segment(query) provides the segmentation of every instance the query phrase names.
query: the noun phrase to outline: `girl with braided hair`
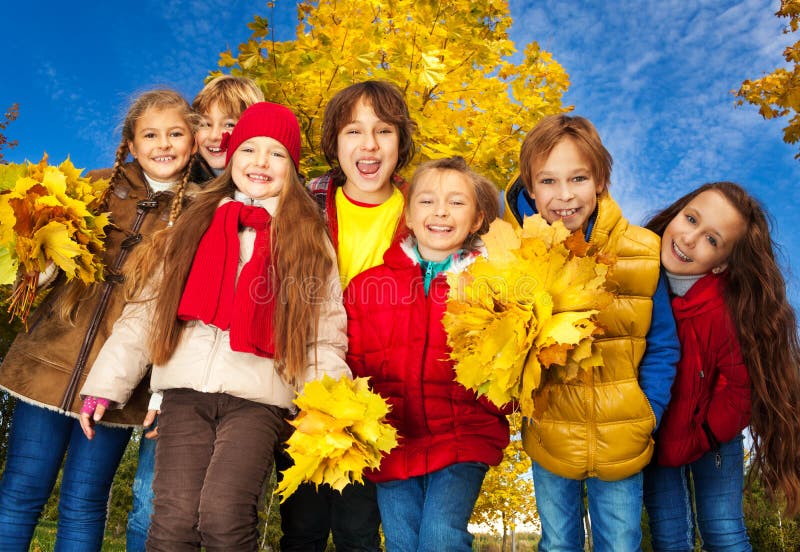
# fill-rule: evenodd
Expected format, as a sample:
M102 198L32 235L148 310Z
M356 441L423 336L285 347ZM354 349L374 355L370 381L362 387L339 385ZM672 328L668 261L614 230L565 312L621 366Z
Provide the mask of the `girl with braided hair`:
M246 108L264 100L263 93L250 78L228 75L220 75L208 81L192 102L192 109L199 118L195 136L197 147L191 166L190 182L203 186L224 172L227 152L223 145L223 136L230 133ZM152 484L154 475L155 453L158 430L156 422L162 398L161 392L152 394L145 423L144 439L140 439L136 474L132 485L133 495L132 508L128 515L126 534L126 552L144 552L147 535L153 510L152 503L153 497Z
M19 334L0 367L0 386L18 399L13 415L6 465L0 485L0 551L27 551L38 519L55 483L61 464L65 462L60 495L57 543L59 551L89 551L101 549L110 488L133 426L143 423L148 397L146 380L136 391L125 409L112 412L96 430L95 440L84 439L77 419L83 403L78 391L92 368L95 359L125 304L122 273L129 255L142 240L175 221L188 186L190 160L194 151L194 116L188 103L172 90L154 90L141 94L132 104L122 124L122 137L113 168L89 173L93 177L110 177L111 181L101 210L110 212L113 223L107 231L104 256L105 281L87 287L76 278L67 284L64 276L53 271L54 289L31 317L28 332Z

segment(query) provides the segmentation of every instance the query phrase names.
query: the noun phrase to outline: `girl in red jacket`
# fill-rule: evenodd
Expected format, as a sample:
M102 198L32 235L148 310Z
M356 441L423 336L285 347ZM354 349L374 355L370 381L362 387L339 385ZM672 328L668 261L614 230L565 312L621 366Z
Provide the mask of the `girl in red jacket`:
M401 435L400 445L383 458L380 469L366 476L377 483L377 496L388 551L444 550L470 551L472 538L466 529L488 465L497 465L509 440L508 422L500 410L454 381L455 376L442 321L449 289L445 272L463 270L481 251L479 236L487 231L490 222L497 216L496 190L489 181L470 170L462 158L451 158L425 163L417 169L409 189L405 220L412 235L392 245L384 256L384 264L365 271L352 280L345 293L345 305L348 312L348 363L355 375L370 376L374 390L388 400L392 408L388 419Z
M794 515L800 508L800 440L796 429L800 426L800 352L795 315L786 298L785 283L774 257L768 223L760 205L741 186L728 182L707 184L684 196L652 219L647 227L662 236L661 260L668 276L682 353L670 401L656 437L656 458L645 472L645 502L650 520L654 551L694 551L696 519L704 550L751 551L744 521L742 503L744 459L742 430L749 425L753 440L752 467L763 479L771 494L782 493L786 500L785 514Z

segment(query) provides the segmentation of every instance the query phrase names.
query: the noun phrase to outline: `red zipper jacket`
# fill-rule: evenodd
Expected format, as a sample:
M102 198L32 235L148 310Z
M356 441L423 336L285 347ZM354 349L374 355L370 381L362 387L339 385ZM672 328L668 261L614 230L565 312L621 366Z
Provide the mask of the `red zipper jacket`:
M503 450L509 441L509 424L503 413L484 398L477 399L475 394L454 381L455 376L442 319L449 289L444 272L431 281L429 292L425 297L423 275L412 249L412 238L393 243L384 256L384 264L365 271L353 279L345 291L345 304L348 314L348 330L349 346L347 362L355 376L370 376L372 389L388 400L392 408L388 419L400 434L399 445L383 458L380 469L366 474L373 482L384 482L424 475L460 462L480 462L490 465L500 464Z
M681 346L681 356L672 390L671 399L656 437L657 461L660 466L680 466L693 462L709 451L737 436L749 424L751 408L751 382L741 354L737 332L723 297L724 275L709 274L697 281L683 297L675 297L671 300Z

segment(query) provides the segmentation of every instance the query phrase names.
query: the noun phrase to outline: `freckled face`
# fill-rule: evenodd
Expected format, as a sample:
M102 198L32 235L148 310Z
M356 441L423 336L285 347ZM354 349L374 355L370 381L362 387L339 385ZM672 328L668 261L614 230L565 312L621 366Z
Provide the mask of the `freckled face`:
M405 222L417 239L419 252L424 259L432 261L441 261L462 248L465 241L470 234L478 230L483 221L483 214L478 212L476 194L473 186L466 176L453 170L429 170L415 187L413 194L409 199Z
M727 268L729 256L737 240L743 236L746 229L745 222L738 210L730 203L726 197L716 190L706 190L691 200L684 208L667 226L662 237L661 256L662 264L667 271L681 275L701 275L712 271L718 273Z
M540 166L532 166L532 190L528 190L534 198L537 210L547 222L552 223L560 219L570 231L584 229L597 204L597 195L603 191L604 183L595 182L591 165L575 144L571 138L564 138L554 146L549 155Z

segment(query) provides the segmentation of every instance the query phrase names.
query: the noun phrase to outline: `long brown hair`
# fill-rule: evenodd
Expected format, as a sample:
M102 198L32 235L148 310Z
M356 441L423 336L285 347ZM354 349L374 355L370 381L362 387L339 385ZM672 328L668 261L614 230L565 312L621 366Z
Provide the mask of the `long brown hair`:
M371 106L378 119L395 126L398 133L398 161L392 172L398 172L410 163L415 153L413 135L416 129L416 124L411 117L403 94L397 86L387 81L369 80L350 85L340 91L327 103L323 117L321 141L321 148L328 164L334 167L339 167L338 152L338 135L344 127L352 122L358 102L363 101Z
M129 154L128 143L134 139L136 123L150 110L178 109L189 129L193 134L197 125L197 117L186 100L178 92L168 89L157 89L144 92L133 100L122 122L121 129L121 139L115 153L115 158L110 177L110 186L106 189L99 211L105 211L109 195L124 176L123 169ZM55 304L56 311L62 320L74 323L79 306L96 293L99 286L95 285L87 287L79 279L75 279L65 285L65 289ZM184 192L190 176L194 157L192 156L174 190L174 196L171 204L168 224L172 225L180 212L184 197Z
M288 180L280 192L278 207L271 226L272 252L269 261L278 277L280 288L276 290L275 329L276 368L288 383L294 384L301 380L308 364L307 346L316 340L321 302L328 300L331 290L327 285L335 265L326 226L315 203L305 191L299 176L291 167ZM232 196L236 188L231 175L231 162L225 171L196 195L172 228L167 228L154 237L147 247L140 247L127 272L127 291L131 300L155 299L155 310L148 340L151 362L162 365L170 359L179 344L185 323L177 318L177 311L199 242L210 224L221 199ZM154 275L161 278L153 290L146 288Z
M800 351L795 314L786 297L786 285L774 253L776 247L771 238L769 221L760 204L739 185L729 182L716 182L704 185L681 198L651 219L646 227L659 235L689 202L704 191L713 190L721 193L740 214L747 225L745 233L733 246L725 273L725 299L736 326L743 356L752 384L752 404L751 431L753 438L753 473L761 475L770 493L782 492L786 499L786 514L791 516L800 511L800 407Z

